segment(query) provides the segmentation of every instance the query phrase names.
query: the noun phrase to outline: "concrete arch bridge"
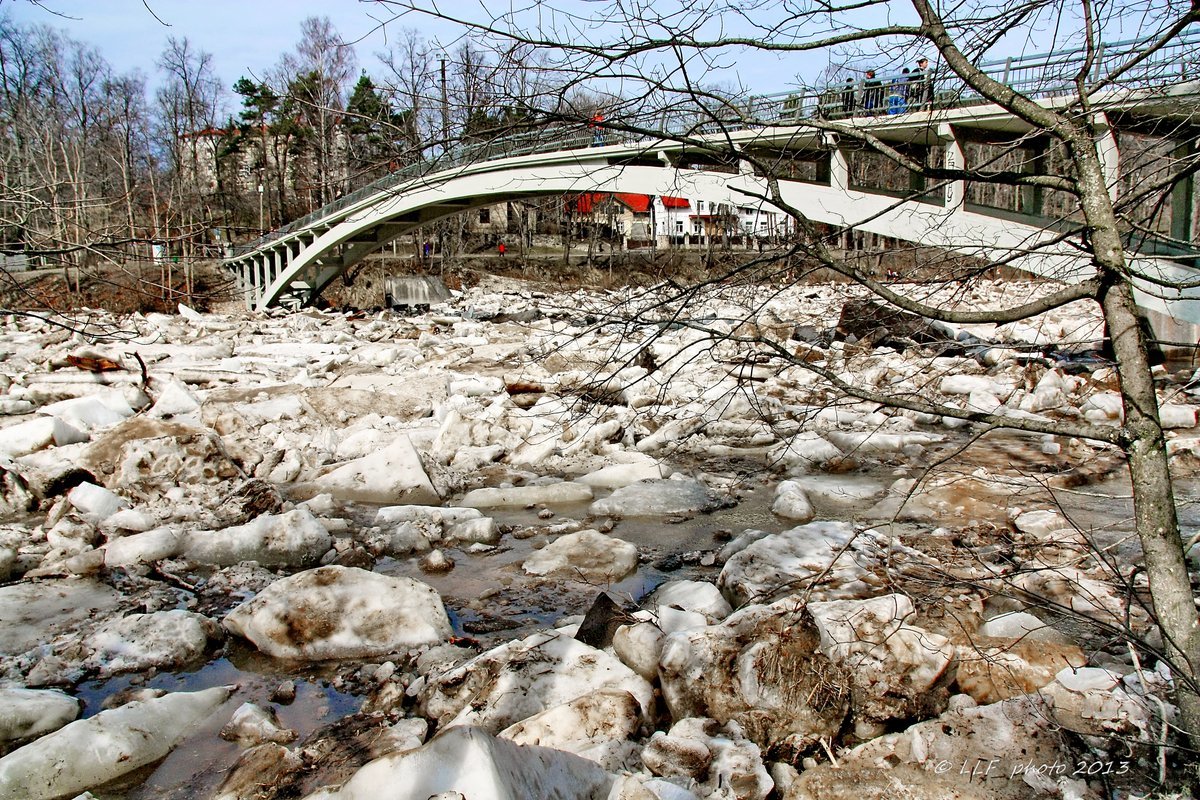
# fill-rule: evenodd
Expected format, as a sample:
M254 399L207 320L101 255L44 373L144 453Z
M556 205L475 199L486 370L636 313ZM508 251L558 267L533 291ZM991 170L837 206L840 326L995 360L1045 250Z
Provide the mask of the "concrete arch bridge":
M829 131L829 126L852 126L896 147L953 167L964 165L973 149L1027 140L1029 125L963 91L951 98L939 95L932 108L892 108L896 113L871 115L858 108L831 122L823 111L832 90L749 100L757 108L727 123L711 122L691 127L685 140L630 138L606 132L603 144L587 128L543 133L541 140L513 136L449 155L437 164L406 168L237 249L226 262L250 308L311 304L337 276L392 240L440 218L503 201L575 193L609 192L684 197L744 207L759 204L769 209L767 179L747 161L719 157L732 152L775 163L781 199L818 223L873 233L1007 264L1032 273L1064 280L1078 280L1090 274L1087 260L1060 233L1060 227L1038 193L1015 193L1006 207L978 203L963 181L925 187L911 181L907 187L861 185L852 176L872 171L851 138ZM1192 118L1200 107L1200 85L1181 72L1165 79L1160 69L1151 85L1118 87L1095 99L1097 146L1114 194L1121 192L1121 132L1171 128L1172 153L1195 153L1198 128ZM1168 281L1196 276L1197 254L1176 245L1193 239L1196 224L1190 178L1173 190L1169 236L1131 240L1134 271ZM1195 337L1191 326L1200 326L1200 291L1166 293L1145 282L1138 300L1155 320L1161 338ZM1036 99L1047 106L1066 105L1073 100L1058 88ZM1021 74L1010 58L1003 63L1006 76ZM1034 141L1027 157L1041 159ZM1195 50L1200 34L1184 42Z

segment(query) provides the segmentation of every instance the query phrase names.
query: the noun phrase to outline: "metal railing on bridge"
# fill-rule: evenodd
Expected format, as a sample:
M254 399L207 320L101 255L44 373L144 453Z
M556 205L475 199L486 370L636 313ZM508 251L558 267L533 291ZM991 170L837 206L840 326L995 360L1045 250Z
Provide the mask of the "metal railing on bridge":
M643 141L646 137L630 130L652 130L662 138L683 138L797 124L808 118L838 119L867 114L898 114L923 107L945 109L986 103L980 95L942 67L923 72L890 73L813 88L722 102L717 108L674 108L648 111L598 129L584 123L572 124L555 121L520 133L501 136L483 142L459 144L433 159L412 163L233 250L235 258L310 227L387 190L432 174L495 159ZM1063 50L979 62L977 66L987 75L1033 98L1072 95L1078 91L1077 78L1083 74L1088 88L1106 80L1106 86L1134 89L1173 86L1200 78L1200 32L1188 30L1126 71L1113 72L1147 47L1151 39L1137 39L1098 45L1089 61L1083 49Z

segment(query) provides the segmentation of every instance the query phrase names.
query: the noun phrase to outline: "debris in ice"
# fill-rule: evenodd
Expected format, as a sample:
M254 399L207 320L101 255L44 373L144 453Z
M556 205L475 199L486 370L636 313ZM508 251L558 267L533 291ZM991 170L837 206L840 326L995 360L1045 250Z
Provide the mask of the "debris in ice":
M265 708L246 701L235 710L231 719L220 731L221 738L235 742L246 748L269 742L280 744L285 744L295 740L297 736L296 731L283 727L279 720L277 712L271 707Z

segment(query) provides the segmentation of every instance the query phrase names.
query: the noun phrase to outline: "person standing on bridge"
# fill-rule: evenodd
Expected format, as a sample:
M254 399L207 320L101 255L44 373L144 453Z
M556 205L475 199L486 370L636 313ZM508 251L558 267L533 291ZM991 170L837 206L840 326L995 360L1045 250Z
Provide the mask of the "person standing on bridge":
M917 59L916 68L908 76L908 108L915 110L928 110L932 108L933 93L932 88L932 80L928 69L929 63L926 57L922 56Z
M601 147L605 145L605 137L603 128L601 127L604 120L604 116L600 112L596 112L593 116L588 126L593 129L594 133L593 144L594 147Z
M863 105L865 113L869 115L883 113L884 98L882 82L876 78L876 71L872 69L867 69L865 76L863 98Z
M855 105L855 90L853 78L847 78L841 94L841 104L843 115L847 117L853 116Z

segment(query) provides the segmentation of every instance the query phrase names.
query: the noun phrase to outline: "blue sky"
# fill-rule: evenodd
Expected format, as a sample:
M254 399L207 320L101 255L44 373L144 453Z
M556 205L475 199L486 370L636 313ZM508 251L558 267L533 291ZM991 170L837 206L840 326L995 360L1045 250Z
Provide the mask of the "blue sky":
M373 53L386 47L385 38L369 15L371 7L354 0L144 0L17 0L0 0L0 11L23 23L43 23L66 32L72 38L94 45L119 73L139 69L153 81L156 61L169 36L186 37L200 49L213 54L217 73L228 87L242 75L259 75L276 63L283 52L292 50L299 37L300 22L308 16L329 16L345 40L355 41L360 63L371 72L375 61Z
M153 88L157 81L155 63L169 36L186 37L197 47L213 55L216 71L227 89L241 76L261 76L298 42L301 21L308 16L328 16L346 41L354 42L360 66L379 78L383 73L374 54L399 38L400 28L415 28L428 40L438 40L451 47L462 31L423 15L411 15L381 28L378 20L387 10L368 0L0 0L0 11L23 23L43 23L65 31L72 38L94 45L118 72L143 71ZM729 67L725 75L709 76L731 84L737 81L759 93L790 91L799 80L812 86L828 63L826 55L747 53L726 53L719 61ZM1017 38L1010 50L1045 51L1064 19L1042 20L1042 30ZM438 5L443 9L479 19L486 8L507 6L502 0L441 0ZM903 2L873 9L868 24L877 25L885 8L891 22L912 15L911 6ZM592 14L614 8L614 3L582 0L559 0L558 5ZM686 14L695 11L686 0L657 0L653 6ZM515 6L527 8L540 21L542 16L533 0ZM910 61L915 53L905 53L902 60ZM876 65L865 61L855 67Z
M94 45L118 72L141 71L155 84L155 63L169 36L186 37L199 48L213 55L217 73L227 88L242 75L259 75L276 63L282 53L292 50L299 37L300 21L309 16L328 16L346 41L354 42L361 67L374 74L381 74L374 53L386 49L389 38L395 39L401 28L417 28L426 39L452 43L462 34L447 24L422 16L409 16L381 28L378 19L386 12L374 3L357 0L0 0L0 12L22 23L43 23L64 31L74 39ZM783 91L800 70L797 57L762 55L736 66L743 83L754 86L766 85L766 91ZM442 8L479 14L478 2L443 2Z

